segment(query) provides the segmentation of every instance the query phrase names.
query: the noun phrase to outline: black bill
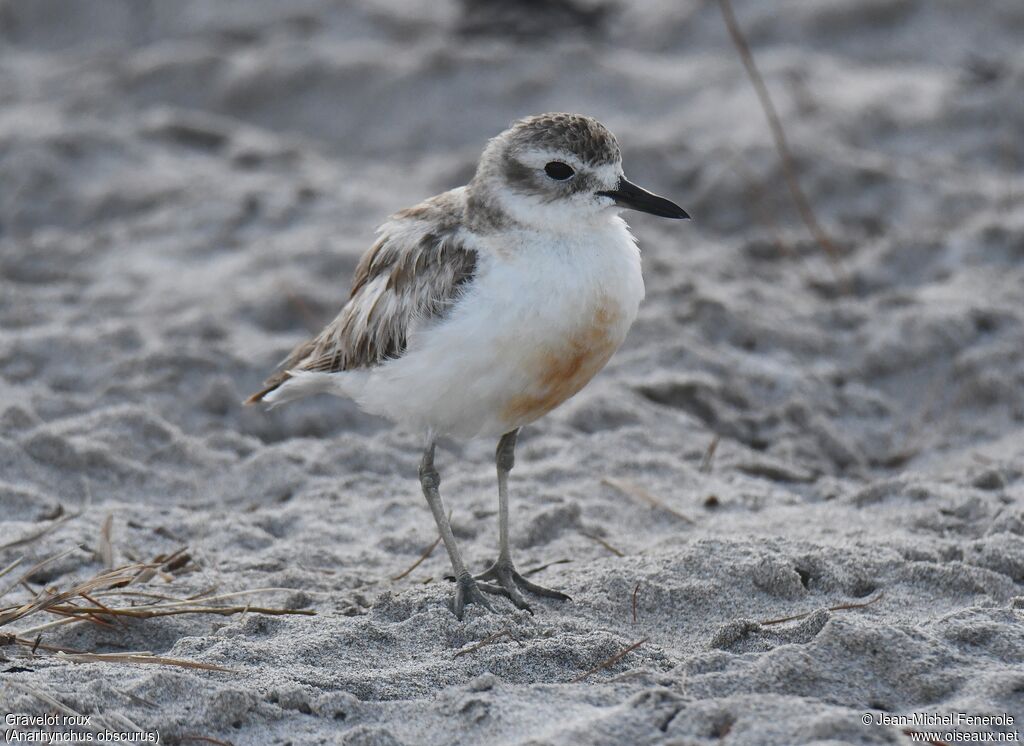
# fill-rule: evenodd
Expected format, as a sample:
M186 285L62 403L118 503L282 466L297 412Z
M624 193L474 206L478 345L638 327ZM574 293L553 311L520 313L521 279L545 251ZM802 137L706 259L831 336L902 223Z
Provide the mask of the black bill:
M620 178L615 190L597 191L598 195L611 197L617 205L663 217L675 219L690 219L688 213L676 204L666 199L656 195L630 182L624 176Z

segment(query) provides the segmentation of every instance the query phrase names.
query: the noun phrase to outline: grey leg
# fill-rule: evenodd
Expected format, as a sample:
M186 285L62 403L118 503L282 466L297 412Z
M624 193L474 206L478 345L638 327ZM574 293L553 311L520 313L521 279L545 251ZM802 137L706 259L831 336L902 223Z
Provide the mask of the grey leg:
M499 510L499 560L505 560L511 563L509 539L508 478L511 470L514 466L514 452L519 431L518 429L506 434L500 439L496 451L496 462L498 486Z
M511 559L508 524L508 476L514 465L514 454L518 433L518 429L505 434L499 441L496 451L496 459L499 500L499 555L497 561L486 571L480 575L476 576L476 580L495 580L498 587L492 586L481 587L488 592L497 592L507 596L518 608L532 611L518 589L540 596L568 601L570 597L563 593L537 585L527 580L517 572Z
M456 592L453 604L453 611L461 621L465 604L478 603L491 611L491 606L481 592L477 584L466 568L458 551L449 521L445 513L443 503L439 492L440 476L434 465L435 444L432 440L424 451L419 470L419 476L423 492L437 525L439 532L450 558L451 564L457 580ZM502 589L487 589L493 592L502 592Z

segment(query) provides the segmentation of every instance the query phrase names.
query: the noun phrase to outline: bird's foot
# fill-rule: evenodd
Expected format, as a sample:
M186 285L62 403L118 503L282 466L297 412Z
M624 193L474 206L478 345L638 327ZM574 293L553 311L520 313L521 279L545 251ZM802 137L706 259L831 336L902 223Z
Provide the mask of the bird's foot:
M491 605L481 591L492 593L503 593L502 589L482 583L478 584L474 578L467 573L457 578L456 589L452 609L458 619L462 621L465 605L477 603L489 611L493 611Z
M520 593L520 589L529 593L540 596L560 600L571 600L569 596L559 591L546 588L533 583L525 579L515 568L511 561L499 559L487 570L480 575L474 576L476 580L487 581L495 581L496 585L489 585L483 584L479 587L485 592L503 595L510 599L517 608L532 612L531 608Z

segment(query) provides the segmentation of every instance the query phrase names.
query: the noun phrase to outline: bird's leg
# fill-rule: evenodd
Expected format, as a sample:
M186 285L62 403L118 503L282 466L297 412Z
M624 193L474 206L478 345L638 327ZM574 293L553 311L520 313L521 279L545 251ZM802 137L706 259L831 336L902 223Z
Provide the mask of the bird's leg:
M508 522L508 476L514 465L514 452L518 433L517 429L502 436L496 450L496 459L499 500L499 553L497 561L481 575L476 576L476 580L491 580L496 582L498 586L486 586L481 588L488 592L498 592L506 596L520 609L531 610L519 589L537 595L562 600L570 600L566 594L534 584L518 573L513 564L510 552Z
M467 570L458 551L449 521L445 514L442 500L439 492L440 476L434 465L435 444L432 440L424 451L419 470L419 477L424 495L430 508L447 551L457 580L457 584L453 607L454 614L461 620L463 616L464 606L471 603L477 603L491 611L491 606L483 595L477 583ZM487 589L492 592L502 592L502 589Z

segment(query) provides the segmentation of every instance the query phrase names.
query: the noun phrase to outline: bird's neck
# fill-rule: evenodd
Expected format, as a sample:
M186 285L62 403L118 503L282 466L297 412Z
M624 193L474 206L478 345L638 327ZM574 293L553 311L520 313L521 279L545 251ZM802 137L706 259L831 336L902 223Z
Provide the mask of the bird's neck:
M523 227L520 221L516 220L505 207L493 189L475 178L467 187L467 191L464 222L471 231L479 235L489 235L499 232Z

